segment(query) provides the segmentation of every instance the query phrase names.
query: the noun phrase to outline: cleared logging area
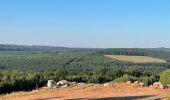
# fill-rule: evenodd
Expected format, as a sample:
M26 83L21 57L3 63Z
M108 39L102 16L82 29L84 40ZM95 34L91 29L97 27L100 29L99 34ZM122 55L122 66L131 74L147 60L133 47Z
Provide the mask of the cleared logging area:
M133 56L119 55L104 55L107 57L111 58L115 60L127 61L137 63L155 63L153 62L158 63L165 63L166 61L162 59L149 57L145 56Z

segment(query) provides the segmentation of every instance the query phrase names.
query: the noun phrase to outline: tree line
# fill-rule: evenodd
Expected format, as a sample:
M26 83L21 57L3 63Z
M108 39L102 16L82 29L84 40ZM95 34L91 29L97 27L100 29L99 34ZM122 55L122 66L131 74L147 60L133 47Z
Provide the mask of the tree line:
M9 93L15 91L28 91L39 88L45 86L46 86L48 80L56 80L54 81L66 80L74 82L94 83L103 83L112 81L115 82L125 82L130 80L131 82L138 80L145 83L145 85L149 85L157 81L159 81L160 77L160 73L163 72L158 68L152 68L132 67L127 68L123 69L117 69L113 68L109 69L101 67L89 71L85 70L79 71L80 72L74 71L67 71L63 69L51 70L43 71L39 72L35 71L28 71L8 70L1 70L0 73L0 94L5 93Z
M154 50L145 49L131 48L119 48L115 49L107 49L99 50L98 49L97 54L108 55L123 55L138 56L146 56L159 58L164 59L168 62L170 62L170 55L169 57L170 53L170 52L156 50L152 49Z

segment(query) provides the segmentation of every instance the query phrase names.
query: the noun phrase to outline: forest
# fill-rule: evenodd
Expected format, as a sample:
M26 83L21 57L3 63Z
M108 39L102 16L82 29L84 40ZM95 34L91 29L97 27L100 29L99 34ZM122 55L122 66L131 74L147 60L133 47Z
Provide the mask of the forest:
M134 81L138 80L145 83L145 85L149 85L155 82L160 80L160 77L164 82L164 78L161 78L162 73L170 68L170 53L166 48L166 51L162 50L155 49L149 49L123 48L111 49L113 48L107 49L101 49L71 48L66 48L62 47L62 48L51 47L47 47L21 46L17 46L17 49L15 46L1 45L0 48L0 94L9 93L15 91L28 91L42 87L46 85L47 81L51 79L57 81L64 79L70 81L90 83L103 83L112 81L115 82L125 82L129 80ZM114 60L105 56L106 55L124 55L145 56L159 58L163 59L167 61L166 63L135 63L126 61ZM169 82L165 82L166 85Z

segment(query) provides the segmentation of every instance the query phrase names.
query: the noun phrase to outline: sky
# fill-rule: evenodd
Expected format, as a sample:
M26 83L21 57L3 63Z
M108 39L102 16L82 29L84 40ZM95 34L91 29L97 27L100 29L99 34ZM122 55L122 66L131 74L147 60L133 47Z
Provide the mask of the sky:
M0 44L8 44L31 45L44 45L53 46L76 47L111 48L145 48L166 47L170 47L170 0L0 0Z

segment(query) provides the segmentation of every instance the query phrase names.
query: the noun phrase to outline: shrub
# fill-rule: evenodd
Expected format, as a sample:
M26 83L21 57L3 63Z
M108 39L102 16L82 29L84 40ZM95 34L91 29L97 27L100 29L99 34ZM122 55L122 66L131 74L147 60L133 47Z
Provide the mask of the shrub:
M123 75L123 76L116 79L113 81L115 82L122 83L120 82L132 81L133 82L137 80L137 78L129 75L127 74Z
M161 74L160 78L160 82L165 85L170 84L170 69L169 69L165 71Z
M141 77L140 80L142 82L147 86L148 86L154 83L155 81L156 83L156 78L153 76L148 77L150 76L143 76L145 77Z

